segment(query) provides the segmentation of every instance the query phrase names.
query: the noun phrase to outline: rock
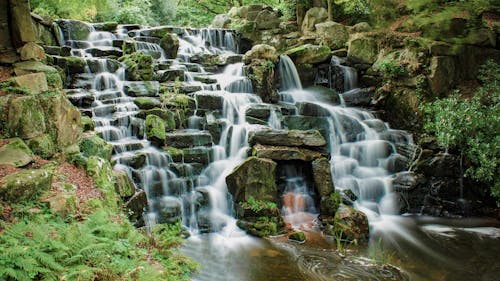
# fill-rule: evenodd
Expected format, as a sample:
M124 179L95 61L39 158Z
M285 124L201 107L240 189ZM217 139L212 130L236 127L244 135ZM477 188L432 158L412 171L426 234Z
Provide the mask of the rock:
M275 48L271 46L264 44L259 44L254 46L253 46L251 50L245 53L243 60L244 60L245 64L249 64L254 60L267 60L272 62L273 63L277 63L278 61L278 53L277 53Z
M341 204L335 215L335 223L332 228L327 228L327 234L341 237L349 241L363 241L369 238L369 228L368 221L366 215L362 212L354 209L354 208Z
M271 61L267 60L253 60L252 63L245 68L245 73L248 78L251 82L255 93L261 98L263 102L272 103L276 103L278 99L275 82L275 65Z
M301 131L297 130L262 130L251 132L249 138L249 142L252 146L258 143L266 145L279 145L294 146L317 147L321 147L326 145L326 141L322 135L316 130Z
M145 210L148 205L148 202L146 193L142 190L138 190L123 206L126 211L125 213L128 214L128 217L130 221L135 223L136 225L140 225L142 220L143 220L143 214Z
M158 146L162 146L165 142L166 137L165 122L159 117L155 115L148 115L146 118L146 133L147 139L151 141L154 145Z
M58 76L58 72L56 68L46 65L38 61L23 61L25 62L20 62L13 65L16 76L20 76L28 74L35 73L44 72L48 77L49 75L50 74L57 74Z
M304 18L302 22L301 29L302 33L307 34L309 34L315 31L315 25L319 23L321 23L327 20L328 18L328 11L324 8L319 7L316 7L309 9L306 13Z
M263 200L274 201L277 197L277 188L275 180L275 176L277 164L271 160L267 159L262 159L254 157L250 157L234 169L233 172L226 177L226 181L229 192L232 194L235 202L240 202L247 201L251 198L258 200Z
M115 189L116 193L121 197L124 198L128 198L134 195L135 193L135 185L126 172L122 171L113 171L114 177L116 178Z
M34 26L30 14L30 9L29 0L20 0L16 1L9 1L10 5L10 12L11 26L10 24L12 40L16 48L20 47L29 42L35 42L37 38L35 33Z
M225 14L219 14L214 17L214 18L211 25L212 28L228 28L229 24L231 23L231 19L229 15Z
M237 54L220 54L218 57L217 65L222 66L226 65L231 64L239 63L243 61L243 55Z
M79 147L82 154L86 157L97 156L107 160L111 160L113 149L112 145L108 143L98 136L94 134L84 137L79 143Z
M440 96L455 86L457 79L456 71L457 65L455 60L453 57L445 56L436 56L431 58L431 62L430 69L431 73L428 78L430 88L433 94L437 96Z
M165 121L165 129L167 132L172 131L176 129L175 114L175 113L169 110L162 109L158 108L154 108L154 109L145 110L141 110L137 115L137 117L144 119L146 119L146 116L151 115L155 115L161 118L161 119Z
M244 229L248 234L259 237L274 236L285 232L285 225L277 205L274 201L254 199L252 196L249 200L236 204L236 212L239 219L237 222L238 227Z
M82 121L83 131L85 132L89 131L93 131L95 128L95 123L90 117L86 116L82 116L81 121Z
M139 32L141 36L149 36L153 37L162 38L167 34L170 33L174 33L178 35L184 34L183 33L183 29L175 27L169 26L158 26L153 28L143 29Z
M257 15L255 19L257 29L262 30L270 29L274 29L279 27L281 21L278 14L276 12L268 10L261 10Z
M372 30L372 27L368 24L370 23L365 22L362 22L358 23L353 26L352 25L351 31L354 33L368 32Z
M201 131L188 131L178 130L174 132L166 134L166 140L165 142L167 146L171 146L177 148L189 148L199 146L212 146L212 138L209 132Z
M332 219L331 218L336 215L335 214L339 208L340 204L342 203L342 199L340 194L337 192L333 192L328 195L324 196L321 197L320 202L320 213L323 217Z
M289 239L295 241L299 242L303 242L306 241L306 237L304 233L305 232L294 232L289 235Z
M170 69L168 70L160 71L155 75L154 79L158 81L163 83L164 82L185 81L185 71L181 69Z
M295 105L298 107L300 115L316 117L328 117L332 115L329 111L319 104L315 103L303 102L299 102Z
M141 52L137 52L130 55L126 55L118 59L125 64L126 71L125 72L126 79L132 81L151 81L153 78L154 69L153 66L153 60L152 56L145 54Z
M42 158L46 159L50 159L56 152L57 150L52 140L48 134L44 134L37 137L27 140L27 143L30 148L33 152L34 153Z
M96 156L92 156L88 158L86 166L86 174L93 178L96 185L102 192L104 196L104 203L109 207L115 210L118 206L119 199L115 191L115 178L109 161L103 159Z
M148 97L137 97L134 101L134 102L139 108L140 109L146 110L156 108L160 108L161 106L161 102L154 98Z
M37 98L33 96L22 96L11 99L8 108L8 114L6 126L6 130L8 131L10 136L16 136L24 139L28 139L36 137L42 134L46 131L45 116Z
M155 97L159 96L160 85L158 81L143 81L131 82L129 81L124 83L124 92L128 95L134 97Z
M75 20L58 20L57 23L61 29L66 39L75 40L86 40L93 29L91 25L81 21Z
M361 88L363 89L357 88L359 89L354 89L340 94L344 102L345 106L354 107L368 107L372 105L372 98L374 95L374 88Z
M183 159L185 163L198 163L206 165L213 161L213 148L209 147L203 147L201 148L191 148L183 149Z
M79 201L76 192L76 186L69 183L60 182L52 184L52 188L58 191L54 192L48 197L42 199L42 202L47 202L52 212L58 214L64 218L77 214Z
M164 197L159 200L159 202L155 202L155 209L159 210L158 213L158 223L163 224L174 224L182 220L182 207L181 203L178 198L170 197Z
M31 94L39 94L43 92L48 90L48 87L45 73L41 72L42 73L25 74L27 75L18 76L14 77L14 79L16 86L27 89Z
M21 202L28 202L34 200L42 193L50 189L52 182L53 171L42 168L43 169L29 170L24 170L6 176L0 179L0 198L2 198L6 201L14 203Z
M198 109L215 110L222 110L223 108L224 100L223 96L209 92L199 92L195 94L195 99L197 103Z
M424 174L428 176L439 177L449 177L458 178L461 176L460 167L460 161L459 156L451 154L444 153L440 153L418 164L418 170L422 170Z
M378 53L378 49L376 39L360 34L353 35L348 43L348 58L356 61L362 63L373 64L376 60Z
M164 49L166 53L168 58L176 59L178 51L179 47L179 39L177 35L172 33L167 33L160 41L160 46Z
M333 183L329 160L325 158L316 158L312 163L312 170L314 182L316 189L321 197L330 195L334 190L334 185Z
M308 162L321 157L321 153L303 148L298 147L280 146L273 146L257 144L253 148L252 155L260 158L264 158L271 159L277 161L282 161L299 160Z
M60 149L76 144L81 137L82 131L81 115L77 108L73 106L63 94L59 93L55 94L51 94L43 95L39 102L44 110L47 132L51 137L55 145Z
M321 46L315 45L307 44L289 50L285 52L296 64L313 64L325 62L331 58L330 48L327 46Z
M62 68L67 74L72 74L70 75L76 74L85 73L87 65L87 64L84 58L76 57L66 57L54 56L54 64ZM89 66L93 66L91 65L93 64L89 63L90 64ZM97 69L96 71L93 72L97 72Z
M102 30L104 31L111 32L117 31L116 30L118 26L118 23L113 21L109 21L111 22L104 22L102 26Z
M296 115L294 116L288 116L284 117L284 122L287 128L291 130L305 130L314 129L319 130L325 139L328 138L329 126L327 117L320 117L302 116Z
M110 57L108 56L115 57L120 57L124 54L123 53L122 49L120 49L112 47L97 47L93 48L89 48L84 51L90 54L94 57Z
M4 145L0 147L0 166L8 166L21 167L25 166L33 161L32 157L33 153L30 149L20 138L9 139L9 143Z
M25 61L30 60L37 60L41 61L41 60L45 59L45 53L44 49L40 46L33 42L27 42L22 48L21 46L20 52L19 50L21 60Z
M346 26L342 25L342 24L330 21L325 22L317 24L315 26L317 33L321 38L322 43L327 46L334 50L342 48L345 46L349 38L349 34Z

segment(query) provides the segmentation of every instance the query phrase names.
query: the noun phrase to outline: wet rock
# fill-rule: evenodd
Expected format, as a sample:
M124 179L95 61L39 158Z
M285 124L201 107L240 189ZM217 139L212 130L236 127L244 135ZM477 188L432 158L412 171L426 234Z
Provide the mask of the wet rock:
M321 157L321 153L303 148L298 147L280 146L275 146L256 144L253 148L252 155L260 158L264 158L271 159L277 161L284 161L299 160L308 162Z
M316 130L301 131L297 130L262 130L258 131L250 132L249 142L252 146L258 143L266 145L276 145L297 146L314 147L318 147L325 146L326 142L323 136Z
M172 133L166 133L166 145L171 146L177 148L188 148L198 146L212 146L212 138L210 133L203 131L199 131L179 130Z
M161 106L161 102L154 98L148 97L139 97L135 99L134 102L139 108L140 109L147 110L155 108L160 108Z
M95 100L95 96L92 93L85 91L76 90L76 91L67 92L67 97L70 102L75 106L83 108L90 108L93 104Z
M327 46L323 46L307 44L289 50L285 52L296 64L314 64L324 62L331 58L330 48Z
M183 149L183 159L185 163L199 163L205 165L206 165L213 161L213 148L209 147L204 147L202 148L193 148Z
M76 57L66 57L54 56L54 64L62 68L68 74L75 75L73 74L85 73L85 71L87 64L84 58Z
M126 172L120 171L113 171L113 173L116 179L115 188L116 193L121 197L124 198L128 198L134 195L135 193L135 185Z
M43 169L29 170L24 170L6 176L0 179L0 197L9 202L27 202L35 199L42 193L50 189L52 182L53 171L49 169Z
M342 100L343 100L345 105L347 106L356 107L368 107L372 105L372 98L374 95L374 88L363 88L361 89L354 89L341 94Z
M9 139L9 143L4 145L0 147L0 166L6 166L21 167L25 166L33 161L32 157L33 153L27 145L19 138Z
M201 93L196 93L195 98L199 109L216 110L222 110L223 108L224 101L223 96L208 92L199 92Z
M289 239L295 241L299 242L303 242L306 241L306 237L304 233L305 232L294 232L289 235Z
M126 82L124 85L124 90L127 95L134 97L155 97L159 96L159 92L160 84L156 81L141 81L139 82Z
M442 153L435 156L423 162L418 164L418 169L423 171L425 175L429 176L440 177L449 177L458 178L461 176L460 167L460 161L459 156L451 154Z
M93 134L83 138L79 143L79 148L84 157L97 156L104 159L111 160L113 149L112 145L108 143L98 136Z
M179 47L179 39L177 35L172 33L169 33L162 37L159 43L160 47L164 49L166 53L168 58L173 58L174 60L177 56L178 51Z
M27 143L30 148L33 152L34 153L42 158L46 159L50 159L56 152L57 151L55 146L52 140L48 134L44 134L29 140L27 140Z
M306 13L301 26L301 31L305 34L309 34L315 31L316 30L315 25L322 22L326 21L328 17L328 13L326 9L324 8L319 7L315 7L310 9L309 9Z
M264 120L270 119L269 118L271 113L271 109L272 111L274 107L268 104L252 104L245 110L245 114L248 118L248 116L259 119Z
M72 40L86 40L91 32L92 32L92 27L88 24L84 22L76 20L59 20L57 22L61 29L63 33L65 38L68 38Z
M316 103L303 102L299 102L295 105L299 108L299 114L301 115L315 117L327 117L331 116L330 112L326 109L320 105Z
M291 130L305 130L314 129L319 130L322 135L326 139L329 128L328 119L325 117L320 117L304 116L297 115L293 116L284 116L284 122L287 128Z
M83 131L85 132L89 131L93 131L95 128L95 123L90 117L86 116L82 116L82 121Z
M155 204L155 209L158 209L158 223L163 224L174 224L182 220L182 207L181 203L177 198L169 197L164 197L159 200L159 202Z
M344 189L339 191L342 201L342 203L348 206L353 206L354 203L358 198L351 189Z
M85 50L86 52L90 54L94 57L107 57L111 56L114 57L120 57L123 55L123 51L121 49L109 47L104 48L104 47L99 48L95 47L97 48L90 48Z
M226 177L226 182L230 193L232 194L235 201L240 202L246 201L252 198L259 200L269 200L274 201L277 197L277 187L275 181L276 163L268 159L262 159L254 157L251 157L234 169L232 173Z
M119 59L119 60L124 63L126 68L125 73L126 79L130 81L151 81L153 77L154 70L153 65L153 58L149 55L139 52L124 56Z
M276 204L272 201L251 198L245 202L241 202L236 205L237 216L239 219L237 222L238 227L244 229L248 234L259 237L263 237L277 235L285 232L285 225Z
M135 194L124 204L124 209L125 209L129 219L132 222L137 226L144 225L143 219L143 215L147 206L148 206L148 202L146 193L142 190L137 190Z
M328 225L325 230L328 235L339 236L349 241L363 241L368 239L369 233L369 228L368 221L366 215L362 212L354 209L354 208L341 204L335 215L334 221L335 221L334 225Z
M321 197L330 195L334 190L334 185L332 179L331 171L330 166L328 159L324 158L318 158L311 162L314 182L316 189Z
M166 82L183 81L185 80L185 74L184 70L178 69L169 69L171 70L166 70L157 72L154 78L156 80L162 83Z
M162 118L159 117L155 115L148 115L146 118L146 133L147 139L151 141L154 145L158 146L162 146L165 142L166 136L165 123Z

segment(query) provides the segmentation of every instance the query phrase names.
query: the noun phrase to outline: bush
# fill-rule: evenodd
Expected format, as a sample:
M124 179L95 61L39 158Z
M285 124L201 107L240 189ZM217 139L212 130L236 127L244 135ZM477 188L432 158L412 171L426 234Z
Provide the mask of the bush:
M378 65L380 71L384 77L385 79L392 80L397 78L405 74L406 72L405 68L397 62L388 59L381 62L380 61L379 67Z
M424 129L435 135L439 145L446 149L457 149L470 163L465 175L491 186L491 194L500 200L500 172L498 168L500 159L500 115L500 66L492 61L488 61L481 69L478 77L482 85L471 99L460 98L458 91L450 97L434 101L423 106L425 117Z

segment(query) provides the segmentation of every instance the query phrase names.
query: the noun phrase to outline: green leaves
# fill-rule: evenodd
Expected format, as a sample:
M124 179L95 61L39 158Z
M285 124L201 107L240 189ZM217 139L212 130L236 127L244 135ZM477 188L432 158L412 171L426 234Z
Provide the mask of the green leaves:
M500 66L492 61L488 61L479 72L479 80L483 83L471 99L460 98L458 91L448 98L438 100L424 105L423 110L426 122L423 128L428 132L434 134L440 146L447 149L459 149L470 163L465 175L474 179L491 185L492 195L500 199L500 173L499 169L500 155L500 113Z

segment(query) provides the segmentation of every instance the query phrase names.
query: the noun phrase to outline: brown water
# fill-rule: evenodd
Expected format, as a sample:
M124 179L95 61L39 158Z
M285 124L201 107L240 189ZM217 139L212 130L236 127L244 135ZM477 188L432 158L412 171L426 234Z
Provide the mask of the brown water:
M420 217L405 217L395 216L372 224L370 241L368 245L349 246L341 244L342 252L337 251L337 241L331 237L324 237L318 233L307 232L307 242L302 244L290 241L283 237L277 237L269 239L258 239L238 234L233 237L229 234L214 234L190 237L182 251L203 265L199 273L192 280L208 280L212 281L227 280L253 281L280 280L294 281L339 280L419 280L467 281L471 280L492 281L500 281L500 222L495 220L479 219L465 219L455 220Z

